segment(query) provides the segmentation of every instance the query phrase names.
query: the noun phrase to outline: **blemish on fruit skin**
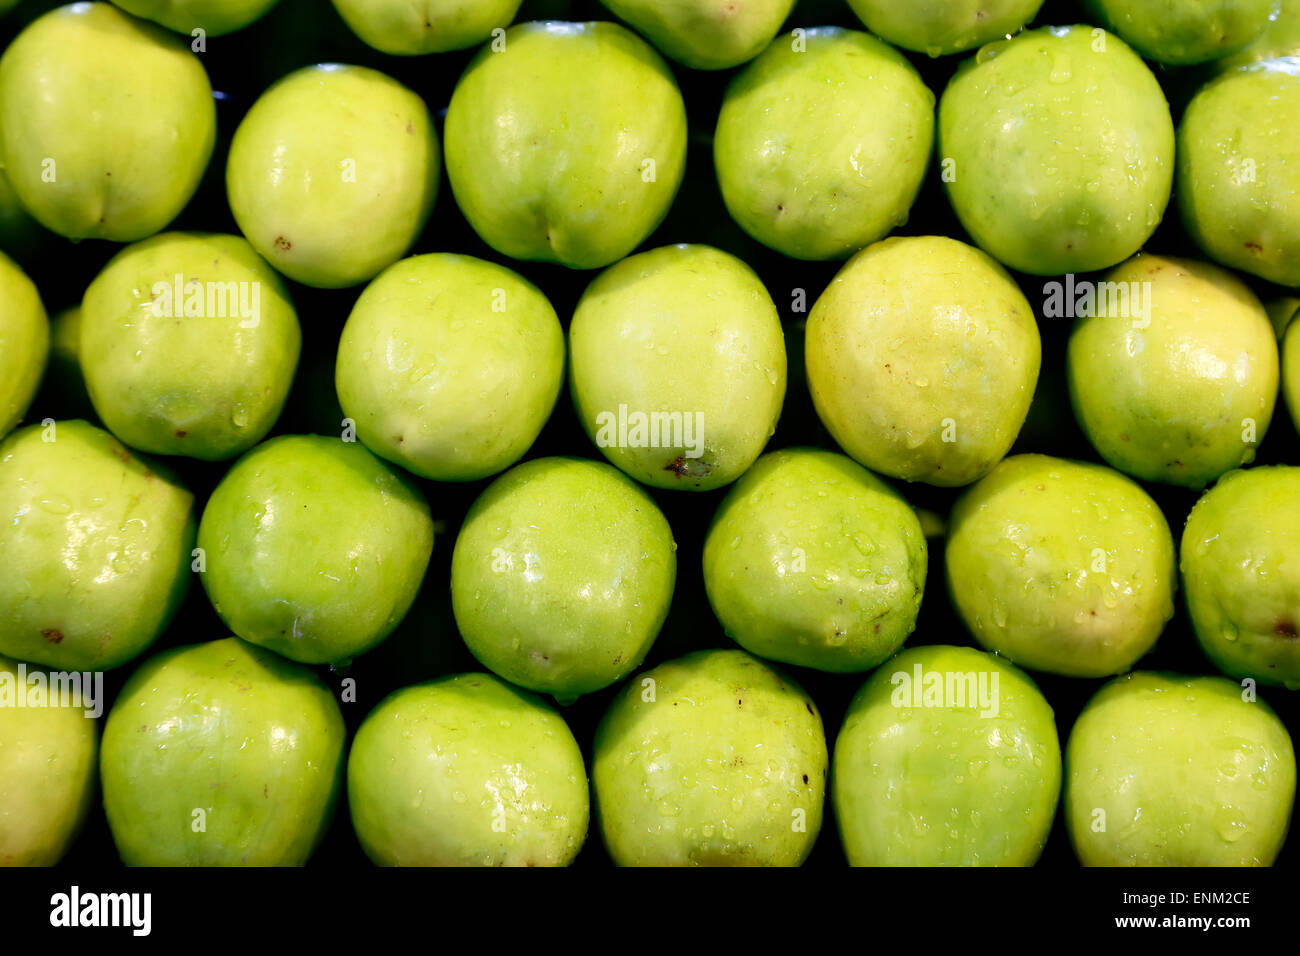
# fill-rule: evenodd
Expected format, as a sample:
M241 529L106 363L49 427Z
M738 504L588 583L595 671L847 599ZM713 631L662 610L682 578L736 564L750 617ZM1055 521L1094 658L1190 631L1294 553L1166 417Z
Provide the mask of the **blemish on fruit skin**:
M277 236L273 242L276 247L282 251L288 251L292 248L292 244L285 236Z
M1284 638L1293 639L1297 638L1300 634L1295 623L1288 618L1283 618L1278 620L1274 626L1274 633Z
M183 438L187 437L187 431L179 429L175 431L175 437L184 439Z
M61 643L64 638L64 634L60 630L52 628L48 628L41 631L42 636L51 643L56 644Z

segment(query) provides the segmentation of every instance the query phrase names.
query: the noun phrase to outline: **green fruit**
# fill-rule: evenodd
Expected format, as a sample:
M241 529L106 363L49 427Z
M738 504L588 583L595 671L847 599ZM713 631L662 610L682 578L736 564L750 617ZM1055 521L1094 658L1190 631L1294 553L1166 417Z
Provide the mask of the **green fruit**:
M1143 56L1164 64L1187 65L1218 59L1242 51L1259 37L1277 10L1278 0L1127 0L1089 0L1088 7L1101 23L1119 35Z
M1074 725L1066 749L1065 819L1076 854L1085 866L1270 866L1284 842L1294 800L1296 771L1292 742L1284 725L1263 701L1243 700L1244 690L1226 679L1142 672L1119 677L1105 685L1090 701Z
M1044 0L911 0L907 3L896 0L849 0L849 5L872 32L895 45L934 57L967 51L1017 32L1037 14Z
M0 167L0 249L12 256L21 258L39 249L50 235L22 206L4 170Z
M1041 854L1051 829L1061 788L1061 755L1052 708L1026 674L993 656L966 647L932 646L905 650L875 672L852 701L834 748L832 780L832 801L846 855L852 866L1032 866Z
M810 391L819 416L842 449L865 466L894 477L944 486L961 486L982 477L1010 450L1028 413L1039 373L1042 350L1033 310L1014 281L995 261L975 248L945 237L892 238L865 249L842 269L813 306L806 329L806 362Z
M1287 327L1282 340L1281 367L1282 393L1294 423L1300 429L1300 330L1300 324L1292 320Z
M324 684L307 669L233 638L167 650L145 661L124 686L108 718L102 746L101 769L105 811L121 860L130 866L298 866L305 863L330 822L342 777L345 729L338 704Z
M13 698L0 707L0 866L54 866L62 857L79 831L92 802L96 782L97 744L96 721L80 706L61 706L48 697L41 706L17 706ZM32 696L25 681L35 669L19 672L19 663L0 655L0 701L10 694ZM50 676L46 673L44 687L48 689Z
M70 239L97 238L130 243L162 230L186 205L198 185L213 150L216 125L215 105L205 69L183 39L123 13L109 3L74 3L49 12L32 23L9 45L0 61L0 148L4 169L21 203L42 225Z
M1280 7L1274 12L1265 28L1250 45L1235 55L1214 61L1208 66L1216 72L1224 72L1262 60L1285 56L1300 56L1300 0L1281 0Z
M580 459L546 458L520 464L493 482L469 510L457 538L451 564L451 595L455 618L464 641L476 658L499 676L527 688L551 694L565 704L622 679L641 663L663 624L673 592L676 570L675 545L668 522L645 492L610 466Z
M464 674L402 689L388 696L366 719L358 731L348 763L348 791L353 823L365 852L376 864L388 866L563 866L572 862L585 840L589 815L587 778L580 748L561 716L537 698L487 674Z
M255 447L232 466L210 497L199 524L198 542L207 562L202 581L215 610L237 636L309 665L345 663L380 644L404 617L420 588L432 551L434 530L427 501L414 485L359 444L323 436L280 436Z
M137 457L108 433L78 419L23 428L0 444L0 567L7 569L0 577L0 654L62 670L106 670L124 664L149 647L166 627L189 589L191 552L195 538L192 494L163 465Z
M771 42L795 6L795 0L755 0L742 4L729 0L600 0L611 12L643 34L666 56L689 67L706 70L728 69L753 59Z
M848 458L827 451L799 448L765 454L732 488L716 513L703 550L704 578L709 600L727 634L749 652L774 660L835 672L859 672L875 667L896 651L915 627L927 572L927 549L919 518L900 494Z
M1291 134L1300 123L1300 56L1263 61L1227 74L1206 85L1187 107L1178 133L1178 193L1183 222L1196 243L1215 261L1286 286L1300 286L1300 142Z
M0 438L9 433L23 417L36 393L46 368L50 350L50 326L37 288L16 263L0 251Z
M50 320L50 359L47 373L43 381L42 391L52 396L55 404L60 410L59 417L90 417L94 414L79 361L81 310L78 305L55 314Z
M1300 546L1300 467L1274 466L1232 472L1225 476L1191 509L1181 542L1181 566L1189 615L1203 650L1219 669L1230 676L1300 690L1300 571L1293 558Z
M1161 510L1136 483L1104 466L1029 454L1010 457L962 495L952 510L945 558L951 597L963 621L980 644L1026 668L1069 676L1099 677L1127 671L1152 647L1172 614L1176 575L1173 539Z
M759 277L739 259L709 246L675 245L636 255L603 272L583 293L569 329L572 394L584 429L611 462L638 481L660 488L710 490L733 482L756 460L776 427L785 393L786 361L784 338L777 310Z
M948 195L959 218L979 246L1009 267L1038 276L1091 271L1113 266L1137 252L1159 224L1170 197L1175 136L1167 102L1156 79L1141 59L1118 38L1080 26L1034 30L989 46L961 66L944 93L939 104L939 151Z
M539 289L506 267L464 255L433 254L413 257L394 264L372 282L356 302L339 341L336 382L344 414L356 422L357 435L373 452L422 476L443 482L481 479L509 467L528 450L550 416L564 379L565 337L554 309Z
M440 143L427 107L419 96L386 75L365 67L325 64L303 68L278 81L256 101L234 133L226 173L229 203L240 228L254 248L279 271L302 284L323 288L341 288L365 282L406 253L421 232L434 205L441 169Z
M811 851L821 825L828 756L822 722L812 699L795 683L742 651L706 650L664 663L628 684L610 706L595 733L592 778L598 822L609 854L619 866L799 866Z
M298 360L301 338L296 312L279 277L242 237L227 235L177 232L158 235L119 251L87 289L81 310L79 352L86 385L98 415L117 437L138 450L210 460L230 459L256 444L274 426L287 397Z
M1230 469L1252 461L1271 421L1278 388L1278 355L1276 334L1262 305L1250 289L1226 270L1196 261L1140 254L1106 275L1097 288L1095 304L1077 322L1069 340L1067 368L1071 397L1079 424L1102 457L1115 468L1143 480L1201 488Z
M387 54L404 56L446 52L468 48L488 40L494 30L509 27L523 0L374 0L333 0L334 7L353 32L369 46Z
M202 29L207 37L221 36L240 30L261 19L279 0L112 0L116 5L129 12L186 35L191 35L194 30Z
M447 170L456 201L471 226L495 250L513 258L558 263L576 269L598 269L629 255L665 218L684 174L687 129L684 103L670 69L645 42L618 24L541 22L517 25L506 32L501 52L486 47L470 64L453 92L445 123Z
M925 175L934 133L934 96L905 57L869 34L832 27L807 29L803 47L779 38L727 87L714 140L714 156L721 193L732 217L754 238L784 254L798 259L842 259L905 222Z

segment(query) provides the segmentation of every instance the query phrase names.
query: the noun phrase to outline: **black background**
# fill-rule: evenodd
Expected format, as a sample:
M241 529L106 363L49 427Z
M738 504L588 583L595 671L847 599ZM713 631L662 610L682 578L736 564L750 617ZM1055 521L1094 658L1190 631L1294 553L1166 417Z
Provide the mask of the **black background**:
M272 81L301 66L330 61L367 65L382 70L419 92L439 118L472 51L415 58L385 57L352 36L327 0L283 0L263 21L229 37L209 38L201 58L219 95L217 146L202 187L171 229L238 233L225 198L224 169L230 138L247 108ZM808 444L836 449L813 411L803 372L803 315L790 311L795 289L805 290L809 308L840 265L791 261L749 239L727 216L713 175L710 138L727 80L738 71L696 72L673 64L686 102L691 131L686 181L666 221L641 247L647 249L674 242L704 242L734 253L756 268L781 312L787 339L789 379L785 408L770 448ZM422 595L394 636L342 673L320 672L335 687L344 675L357 679L358 702L342 705L350 733L387 692L446 673L482 669L462 645L451 612L448 588L451 549L464 512L488 482L450 484L421 481L439 531ZM644 666L648 667L698 648L734 646L721 630L705 598L700 558L704 533L725 490L705 493L650 491L671 522L678 545L678 581L669 617ZM290 283L304 335L302 360L287 408L273 433L339 433L342 416L332 386L338 334L360 290L321 291ZM1073 421L1065 388L1064 351L1069 321L1039 318L1044 358L1037 397L1015 449L1100 461ZM596 273L507 260L481 242L458 212L444 174L436 208L413 253L455 251L501 262L527 276L549 296L565 326L582 291ZM50 314L78 303L84 288L120 246L102 241L71 242L48 235L14 254L38 285ZM907 645L973 643L950 606L945 589L941 539L931 539L929 578L918 625ZM1141 668L1204 674L1215 673L1192 637L1180 599L1179 611ZM948 205L934 162L908 222L896 234L943 234L969 241ZM566 390L528 458L559 454L599 458L574 413ZM103 811L97 806L62 866L65 880L118 862ZM862 675L840 676L790 668L820 705L830 745ZM185 606L155 649L228 636L196 580ZM1062 747L1079 709L1103 682L1033 674L1055 711ZM309 868L366 867L342 800L332 829ZM1300 463L1296 430L1279 398L1276 414L1260 448L1258 463ZM526 0L516 22L530 19L613 19L595 0ZM832 24L862 28L843 0L801 0L787 27ZM615 692L612 687L563 710L588 759L595 725ZM26 420L94 416L72 396L47 385L30 410ZM1175 199L1148 251L1200 257L1178 224ZM174 458L171 462L203 503L227 467ZM1202 77L1196 70L1170 71L1154 66L1177 118ZM1195 491L1148 485L1178 539ZM845 865L828 802L825 824L808 864L817 867ZM6 44L24 25L58 3L53 0L25 0L0 22L0 41ZM913 504L945 516L959 491L916 484L901 488ZM964 55L936 60L908 54L937 98ZM1059 812L1040 866L1059 868L1076 866ZM1280 713L1293 735L1300 727L1297 694L1267 687L1261 695ZM1085 13L1069 0L1048 0L1035 25L1084 22ZM1054 888L1022 880L1015 885L1069 912L1073 906ZM594 828L577 862L580 867L609 865ZM1016 275L1029 302L1041 309L1045 279ZM134 666L129 665L106 675L110 700ZM1288 867L1300 857L1293 838L1276 862ZM1284 291L1247 279L1266 302Z

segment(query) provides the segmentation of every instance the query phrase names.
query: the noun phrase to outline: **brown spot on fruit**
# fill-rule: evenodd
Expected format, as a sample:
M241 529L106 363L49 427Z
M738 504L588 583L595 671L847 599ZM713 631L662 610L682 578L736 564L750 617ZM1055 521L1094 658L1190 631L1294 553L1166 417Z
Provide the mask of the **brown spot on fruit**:
M187 431L179 429L175 431L175 437L182 438L187 437Z
M807 774L802 775L803 784L807 784L809 783L809 779Z
M1290 639L1294 639L1300 636L1295 622L1288 618L1281 618L1276 623L1274 627L1274 632L1279 636Z
M285 236L277 236L274 242L275 246L282 251L288 251L292 248L292 244Z
M42 636L51 643L56 644L61 643L64 638L64 634L60 630L52 628L48 628L41 631Z
M1244 244L1246 249L1247 249L1254 254L1259 254L1263 252L1262 246L1256 243L1248 242Z

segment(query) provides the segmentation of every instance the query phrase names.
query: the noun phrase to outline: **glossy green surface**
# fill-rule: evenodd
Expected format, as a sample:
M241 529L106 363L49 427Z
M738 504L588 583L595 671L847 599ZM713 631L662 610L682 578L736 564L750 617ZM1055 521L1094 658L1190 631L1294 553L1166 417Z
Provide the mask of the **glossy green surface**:
M748 0L744 4L730 0L600 0L611 13L629 24L645 36L666 56L689 67L707 70L727 69L749 61L759 54L776 35L796 4L796 0Z
M1218 668L1230 676L1300 690L1300 571L1295 555L1300 554L1300 467L1270 466L1233 472L1223 477L1191 510L1181 541L1181 567L1189 616L1202 647Z
M926 173L934 137L934 95L903 55L865 32L824 27L807 30L798 49L788 37L780 37L727 87L714 139L714 156L721 192L731 216L754 238L784 254L798 259L843 259L905 222Z
M494 30L508 28L523 0L333 0L334 7L353 32L369 46L388 54L401 56L437 53L468 48L488 40Z
M640 664L658 633L668 610L676 575L676 546L667 520L641 488L608 465L576 458L543 458L517 466L493 482L471 507L457 538L451 566L451 595L456 621L466 645L478 660L504 679L568 702L622 679Z
M452 96L445 123L447 171L458 206L475 231L495 250L513 258L558 263L577 269L602 268L630 254L664 219L684 174L687 133L685 107L671 71L654 50L629 30L611 22L583 23L540 22L517 25L507 32L502 53L486 47L466 69Z
M756 460L774 431L786 392L786 353L779 315L761 280L744 262L720 250L700 245L674 245L633 256L602 273L585 291L570 323L570 385L578 415L590 437L610 461L638 481L659 488L709 490L733 482ZM640 431L631 416L644 416Z
M325 64L300 69L274 84L254 103L235 132L225 173L230 207L245 237L276 269L299 282L321 288L342 288L365 282L406 253L423 229L435 202L441 167L440 143L429 110L418 95L384 74L365 67Z
M79 420L24 427L0 444L0 567L7 569L0 577L0 653L60 670L106 670L128 662L153 643L170 621L188 590L194 534L193 495L161 464L139 458L107 432Z
M945 558L950 594L958 612L978 643L1023 667L1074 677L1100 677L1128 670L1153 646L1173 612L1173 596L1177 584L1173 540L1161 510L1135 482L1104 466L1030 454L1008 457L957 501L950 516Z
M905 650L877 670L853 699L835 745L832 770L832 802L848 862L855 866L1031 866L1038 859L1050 833L1061 788L1061 753L1051 706L1027 675L991 655L966 647L932 646Z
M982 477L1011 449L1029 410L1040 370L1041 346L1033 309L1011 277L989 255L946 236L891 238L865 249L838 273L811 309L806 329L805 356L810 393L820 418L839 445L855 460L885 475L942 486L961 486Z
M848 457L817 449L798 448L766 454L737 482L719 508L705 542L703 556L704 578L709 600L726 633L747 650L764 658L834 672L861 672L876 666L896 651L915 627L926 579L927 548L919 519L903 497Z
M960 67L940 99L938 158L946 165L945 186L957 216L979 246L1008 267L1038 276L1090 271L1114 266L1138 251L1160 223L1169 199L1173 173L1174 131L1166 99L1152 71L1118 37L1078 26L1038 29L987 46Z
M279 0L112 0L116 5L137 16L145 18L190 37L195 29L202 29L208 37L221 36L244 28L263 17Z
M280 278L241 236L175 232L161 234L126 248L113 258L88 288L82 303L78 350L88 391L99 417L117 437L134 448L148 452L213 460L231 459L257 443L274 425L287 397L297 365L301 335L294 307Z
M1140 254L1100 279L1115 286L1100 286L1094 314L1078 319L1067 347L1067 374L1076 418L1095 448L1111 466L1140 479L1200 488L1234 467L1252 462L1271 421L1278 390L1277 336L1266 312L1250 288L1224 269L1197 261Z
M343 413L356 422L357 435L373 452L426 478L445 482L480 479L509 467L527 451L550 416L563 383L566 339L555 311L539 288L505 267L473 257L448 254L414 256L391 266L368 286L354 306L339 342L335 381Z
M323 683L307 669L233 638L167 650L145 661L124 686L107 721L100 755L104 806L121 860L131 866L298 866L305 863L331 819L343 776L345 728L338 704Z
M1276 57L1300 55L1300 0L1281 0L1280 6L1265 28L1250 45L1235 55L1214 61L1209 65L1215 72L1224 72L1262 60Z
M849 5L872 32L895 45L933 56L964 52L1016 32L1035 17L1044 0L870 0L849 0Z
M136 241L161 230L182 210L196 189L215 145L216 110L205 69L184 40L148 22L128 16L109 3L74 3L55 9L33 22L8 46L0 60L0 148L4 169L23 206L43 225L65 237Z
M211 495L200 522L198 541L206 556L206 570L200 577L215 610L236 635L298 661L312 664L343 663L379 644L405 616L422 582L433 547L433 526L428 505L418 488L359 444L321 436L280 436L259 445L235 463Z
M585 840L589 816L587 777L580 748L561 716L537 698L487 674L463 674L395 691L376 707L359 729L348 762L348 791L353 825L368 856L380 866L564 866L572 862Z
M1240 52L1257 39L1268 25L1270 16L1278 10L1278 0L1087 0L1090 11L1105 25L1114 31L1145 57L1164 64L1189 65L1217 59Z
M741 650L712 650L693 653L644 672L626 686L607 711L596 733L592 773L597 819L608 852L619 866L798 866L807 856L821 827L828 755L821 719L811 698L795 683Z
M1184 225L1197 244L1215 261L1286 286L1300 286L1300 139L1293 134L1300 123L1300 55L1262 61L1228 73L1206 85L1187 108L1178 131L1178 197Z
M0 700L7 701L0 709L0 867L23 866L54 866L62 857L80 829L93 798L96 784L98 735L97 721L78 706L53 706L54 700L47 695L42 706L16 706L9 693L24 694L28 704L36 700L31 685L23 687L17 662L0 655ZM36 669L28 667L21 677L29 680Z
M1243 701L1243 689L1227 679L1141 672L1114 679L1099 691L1076 721L1065 750L1065 820L1077 855L1084 866L1270 866L1284 842L1290 820L1296 784L1295 755L1286 728L1264 701Z
M18 265L0 252L0 438L9 433L24 416L39 386L49 358L50 348L50 326L37 288Z

